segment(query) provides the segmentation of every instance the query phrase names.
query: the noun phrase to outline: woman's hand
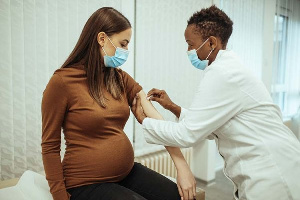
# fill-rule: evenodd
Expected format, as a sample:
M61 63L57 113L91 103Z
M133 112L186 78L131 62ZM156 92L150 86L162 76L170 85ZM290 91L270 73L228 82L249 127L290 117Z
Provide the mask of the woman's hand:
M182 200L194 200L196 195L196 181L189 167L187 167L189 166L178 169L177 170L177 186Z
M140 124L142 124L144 119L147 117L144 112L141 104L141 99L138 94L137 94L132 104L131 110L137 120Z
M170 110L171 107L173 103L166 92L163 90L161 90L153 88L154 89L152 89L148 92L147 97L149 100L158 102L159 104L165 108L165 109Z

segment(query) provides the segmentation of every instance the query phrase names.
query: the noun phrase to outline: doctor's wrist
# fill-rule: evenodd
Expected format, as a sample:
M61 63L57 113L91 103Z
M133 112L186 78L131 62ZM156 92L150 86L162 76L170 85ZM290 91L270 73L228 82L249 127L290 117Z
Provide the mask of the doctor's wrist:
M167 104L164 108L172 112L172 111L176 105L175 103L171 102Z
M170 110L178 119L180 117L181 109L182 108L174 103L172 103L168 108L169 112Z

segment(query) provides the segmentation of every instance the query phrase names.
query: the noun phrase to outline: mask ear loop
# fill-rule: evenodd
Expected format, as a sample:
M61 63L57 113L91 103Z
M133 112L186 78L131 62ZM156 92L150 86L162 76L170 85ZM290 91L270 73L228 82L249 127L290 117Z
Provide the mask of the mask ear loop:
M106 35L108 39L114 47L116 49L117 49L109 37ZM105 50L104 51L104 47L102 47L102 49L104 52L107 57L107 54Z
M115 45L113 43L109 37L107 36L108 39L114 47L116 49Z
M101 47L105 54L107 57L107 54L103 47Z
M208 58L214 50L214 48L212 48L212 49L208 55L205 60L209 59Z
M208 37L198 49L196 49L196 53L201 47L203 47L206 42L207 42L209 38Z

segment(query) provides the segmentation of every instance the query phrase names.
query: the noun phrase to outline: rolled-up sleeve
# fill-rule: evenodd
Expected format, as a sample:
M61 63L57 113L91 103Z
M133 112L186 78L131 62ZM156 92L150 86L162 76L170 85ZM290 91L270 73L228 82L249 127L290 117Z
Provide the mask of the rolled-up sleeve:
M241 93L238 84L230 77L219 70L211 70L207 72L198 88L190 108L186 110L182 108L182 116L179 117L178 123L147 118L143 121L143 125L145 138L148 143L165 145L166 146L185 147L189 147L204 139L236 115L242 110Z
M129 74L124 71L120 69L117 70L120 72L123 79L124 87L125 87L125 91L127 98L127 99L129 106L132 106L132 103L137 93L138 93L143 89L139 84L139 83L134 80Z
M175 121L178 122L182 121L182 118L183 120L186 114L187 111L188 110L182 107L181 108L181 112L179 118L177 118L176 116Z

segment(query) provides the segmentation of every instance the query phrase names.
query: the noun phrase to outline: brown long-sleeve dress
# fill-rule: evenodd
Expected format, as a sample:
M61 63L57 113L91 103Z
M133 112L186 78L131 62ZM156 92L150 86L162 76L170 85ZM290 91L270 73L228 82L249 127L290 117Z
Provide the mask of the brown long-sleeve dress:
M134 163L134 155L132 146L123 129L130 115L130 106L135 96L143 88L129 75L120 69L116 69L121 75L125 88L125 92L123 95L123 101L116 100L104 89L104 94L107 99L107 108L103 108L96 103L88 92L87 79L83 65L76 65L69 68L64 68L56 70L49 82L43 94L42 107L42 154L45 171L52 195L54 200L58 200L70 199L66 189L79 186L102 182L116 182L121 180L128 175L132 168ZM64 158L62 162L60 156L61 130L62 128L66 142L66 150Z

